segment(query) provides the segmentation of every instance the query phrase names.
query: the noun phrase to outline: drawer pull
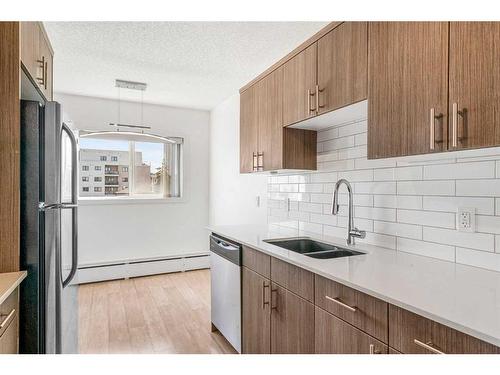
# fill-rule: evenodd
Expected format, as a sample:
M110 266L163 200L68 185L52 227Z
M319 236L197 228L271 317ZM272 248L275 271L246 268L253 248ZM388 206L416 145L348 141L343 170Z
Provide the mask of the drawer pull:
M13 309L0 324L0 329L3 329L9 323L11 319L14 315L16 310L14 309Z
M444 352L437 348L432 344L432 342L425 343L418 340L419 339L415 339L413 340L415 344L433 353L438 354L445 354Z
M325 296L326 299L331 301L347 309L352 312L356 312L357 311L357 307L353 307L346 304L341 301L337 298L333 298L328 296Z

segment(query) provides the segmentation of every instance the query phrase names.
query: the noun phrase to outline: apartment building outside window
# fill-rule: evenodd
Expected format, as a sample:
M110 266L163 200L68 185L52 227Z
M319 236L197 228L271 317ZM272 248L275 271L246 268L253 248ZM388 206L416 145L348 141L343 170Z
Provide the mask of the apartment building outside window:
M116 197L139 198L179 198L182 194L182 160L183 138L170 138L166 139L139 134L124 135L114 134L84 136L79 139L80 149L79 161L83 165L90 166L92 170L86 169L89 179L94 184L87 190L84 185L80 187L80 197Z

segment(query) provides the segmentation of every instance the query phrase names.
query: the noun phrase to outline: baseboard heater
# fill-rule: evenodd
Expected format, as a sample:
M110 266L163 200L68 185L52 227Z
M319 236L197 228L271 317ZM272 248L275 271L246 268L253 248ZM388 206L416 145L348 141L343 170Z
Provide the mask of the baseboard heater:
M151 259L124 261L119 261L112 263L80 266L72 284L81 284L101 281L122 279L166 273L179 272L208 268L210 267L210 258L209 254L196 255L181 257L157 259Z

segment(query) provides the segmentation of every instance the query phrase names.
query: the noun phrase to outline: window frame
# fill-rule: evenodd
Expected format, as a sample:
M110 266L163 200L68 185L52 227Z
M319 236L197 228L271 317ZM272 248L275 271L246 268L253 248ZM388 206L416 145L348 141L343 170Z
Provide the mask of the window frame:
M83 206L106 205L153 204L169 204L184 203L190 200L189 177L189 152L187 152L190 143L189 138L184 135L178 135L176 136L165 136L167 137L180 140L177 144L180 144L179 156L179 166L178 171L179 175L178 184L180 195L179 197L169 197L157 195L147 196L146 194L127 196L94 196L78 197L78 203ZM129 189L133 173L131 173L130 160L129 165L124 168L128 169L129 176L128 177ZM148 142L148 138L141 141L128 141L129 145L134 142ZM79 147L79 137L77 141ZM131 154L129 149L129 159ZM91 131L82 131L88 133ZM80 130L80 134L83 132Z

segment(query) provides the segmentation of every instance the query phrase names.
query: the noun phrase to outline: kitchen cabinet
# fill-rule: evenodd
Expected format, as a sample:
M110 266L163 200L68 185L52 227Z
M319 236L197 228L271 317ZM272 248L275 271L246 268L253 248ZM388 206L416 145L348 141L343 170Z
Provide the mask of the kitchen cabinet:
M43 95L48 100L52 100L53 94L53 51L42 23L38 22L20 22L21 40L21 62L28 74L35 83Z
M445 150L447 146L448 68L448 22L369 22L368 123L368 158L372 159L425 153Z
M279 170L284 169L316 169L316 132L309 130L282 128L283 86L283 68L280 67L241 93L240 100L240 172L244 173Z
M376 339L329 313L317 307L315 311L316 330L315 328L315 354L388 354L388 346Z
M450 22L449 77L449 96L450 130L450 149L455 150L495 146L500 145L500 93L500 26L500 22Z
M410 354L488 354L500 353L500 348L460 332L436 322L390 304L389 309L389 345L401 353Z
M270 311L270 281L253 271L245 267L242 267L242 351L246 354L269 354L271 350Z
M19 313L18 315L19 307L19 288L16 288L2 304L0 304L0 354L18 354L18 329Z
M368 22L344 22L317 41L318 58L317 65L317 77L318 85L316 107L317 115L327 112L367 99L368 51Z
M315 101L317 78L317 44L316 42L299 53L288 61L283 66L283 126L287 126L316 115Z
M314 353L314 304L298 296L273 282L271 288L271 354L305 354Z

